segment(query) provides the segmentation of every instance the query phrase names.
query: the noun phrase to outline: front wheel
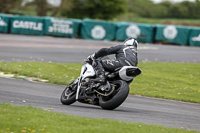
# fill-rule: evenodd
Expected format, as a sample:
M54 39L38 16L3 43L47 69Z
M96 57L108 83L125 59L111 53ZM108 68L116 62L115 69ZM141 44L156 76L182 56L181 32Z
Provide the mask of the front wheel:
M122 104L125 100L127 97L129 93L129 84L128 86L127 82L120 80L116 80L118 81L115 81L111 84L114 84L115 88L113 93L111 95L107 96L100 96L99 101L99 103L102 109L111 110L115 109L116 108Z
M60 100L62 104L67 105L73 104L76 100L76 97L77 85L78 87L77 82L75 85L74 82L73 82L68 86L67 86L63 92L62 92Z

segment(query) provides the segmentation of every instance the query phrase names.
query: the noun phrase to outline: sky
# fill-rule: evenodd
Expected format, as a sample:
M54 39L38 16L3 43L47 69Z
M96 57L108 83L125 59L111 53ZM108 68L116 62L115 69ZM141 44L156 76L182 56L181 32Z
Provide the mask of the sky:
M47 0L47 2L53 5L58 6L61 4L61 0Z
M167 0L175 3L177 2L188 1L194 2L196 0ZM156 3L158 3L166 0L150 0Z
M55 6L59 6L61 4L61 0L47 0L48 3L54 5ZM32 2L34 0L23 0L22 6L23 5L24 5L28 2Z

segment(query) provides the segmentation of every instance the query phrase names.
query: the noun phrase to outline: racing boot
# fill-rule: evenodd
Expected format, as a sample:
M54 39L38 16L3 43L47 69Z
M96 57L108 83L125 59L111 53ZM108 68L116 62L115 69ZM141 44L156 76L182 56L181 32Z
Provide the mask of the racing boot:
M106 81L105 76L105 71L103 67L99 61L96 63L96 66L94 68L96 72L96 78L92 80L93 82L98 83L105 84Z

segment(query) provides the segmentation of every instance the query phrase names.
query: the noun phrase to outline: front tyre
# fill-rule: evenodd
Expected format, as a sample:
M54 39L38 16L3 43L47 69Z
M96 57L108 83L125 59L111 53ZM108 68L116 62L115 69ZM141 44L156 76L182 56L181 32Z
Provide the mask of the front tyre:
M99 103L102 109L111 110L115 109L116 108L122 104L125 100L127 97L129 93L129 85L127 84L128 83L122 80L116 80L118 81L113 81L115 82L111 83L115 85L115 89L113 93L111 95L107 96L100 96L99 101Z
M73 82L68 86L67 86L63 92L62 92L60 100L62 104L67 105L73 104L76 100L76 92L78 84L77 86L77 84L73 84Z

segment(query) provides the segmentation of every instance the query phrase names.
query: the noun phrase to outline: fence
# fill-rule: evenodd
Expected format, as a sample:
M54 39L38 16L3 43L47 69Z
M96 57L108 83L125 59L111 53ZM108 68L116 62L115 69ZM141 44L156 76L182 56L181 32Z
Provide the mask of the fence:
M22 16L16 15L12 16L5 14L0 14L0 33L8 33L30 35L35 35L42 36L47 35L51 36L70 37L72 38L77 37L81 37L85 39L102 40L107 40L111 41L113 40L122 41L129 37L134 37L140 42L148 43L161 42L165 42L170 43L187 46L200 46L200 28L196 27L190 27L170 25L154 25L148 24L128 23L124 22L118 23L106 21L101 21L89 19L85 19L81 20L77 19L65 19L50 17L34 17Z

